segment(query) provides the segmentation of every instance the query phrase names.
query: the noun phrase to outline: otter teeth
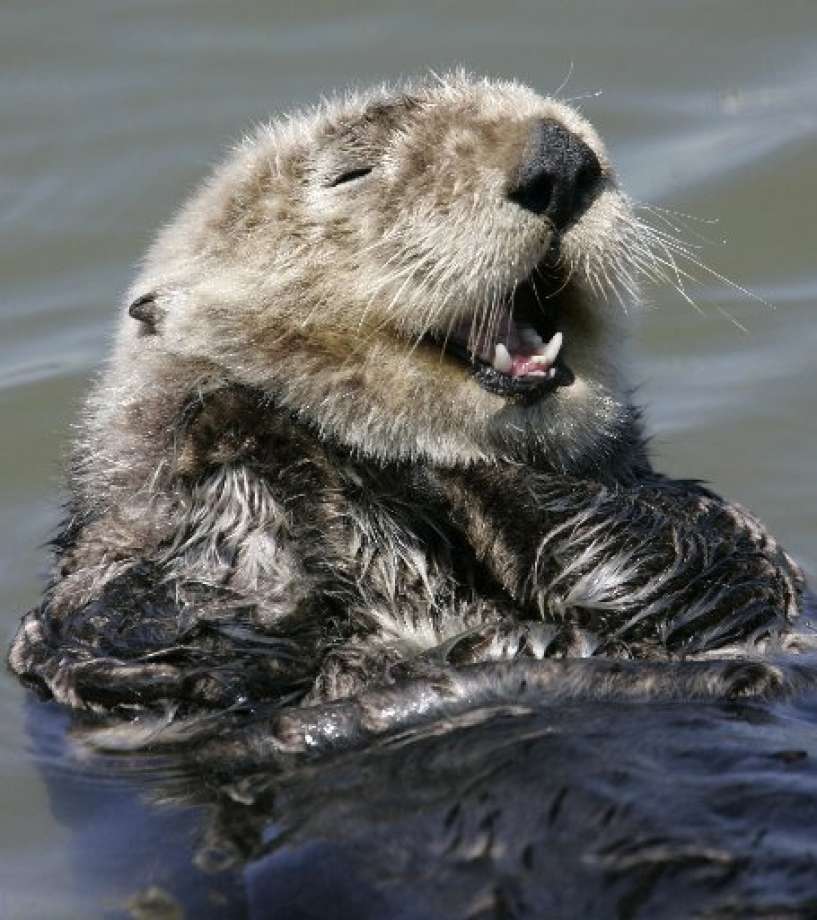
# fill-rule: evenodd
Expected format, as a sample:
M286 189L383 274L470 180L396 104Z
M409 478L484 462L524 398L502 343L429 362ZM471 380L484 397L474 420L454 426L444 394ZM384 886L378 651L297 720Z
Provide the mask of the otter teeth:
M538 345L534 345L528 335L527 349L536 349L532 355L528 350L518 354L510 349L508 344L501 342L495 343L492 365L494 369L501 373L515 377L528 376L553 378L556 372L554 366L563 344L563 336L562 332L557 332L545 346L540 337Z
M555 362L562 346L563 340L563 333L557 332L552 338L541 352L531 357L531 361L536 364L552 366Z
M497 343L495 346L495 351L493 363L493 367L498 371L507 374L512 370L513 362L510 354L504 343Z

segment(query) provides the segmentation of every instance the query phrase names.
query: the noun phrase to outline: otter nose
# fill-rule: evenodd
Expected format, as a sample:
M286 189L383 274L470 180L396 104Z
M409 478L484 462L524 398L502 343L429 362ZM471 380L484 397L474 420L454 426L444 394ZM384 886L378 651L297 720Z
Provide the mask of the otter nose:
M595 154L587 144L559 124L549 121L541 121L532 128L524 160L518 172L515 184L508 194L509 199L530 211L548 217L558 229L563 229L583 213L592 201L601 177L601 167Z

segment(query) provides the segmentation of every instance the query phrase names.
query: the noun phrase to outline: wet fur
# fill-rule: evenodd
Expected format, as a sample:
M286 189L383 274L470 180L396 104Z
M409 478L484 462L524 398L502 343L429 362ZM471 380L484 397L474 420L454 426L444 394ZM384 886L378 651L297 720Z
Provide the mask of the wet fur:
M520 656L678 658L742 642L747 653L759 652L786 632L796 614L801 580L783 552L752 517L695 483L667 480L643 466L609 470L607 477L569 476L507 462L445 470L418 462L375 465L323 440L257 392L229 386L196 399L155 447L167 460L154 479L155 492L137 493L135 505L98 518L75 516L59 543L60 575L41 606L28 615L12 651L11 666L68 705L105 709L117 706L225 707L249 701L302 698L311 703L353 694L434 648L453 664ZM632 450L639 445L635 418Z

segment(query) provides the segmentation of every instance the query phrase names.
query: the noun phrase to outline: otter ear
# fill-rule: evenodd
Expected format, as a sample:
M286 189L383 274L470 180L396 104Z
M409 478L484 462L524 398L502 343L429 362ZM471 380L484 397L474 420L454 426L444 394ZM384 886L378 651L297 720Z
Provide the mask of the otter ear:
M129 316L141 323L143 334L157 334L159 330L159 325L165 314L165 309L159 304L159 294L155 292L149 292L139 297L131 303L128 309Z

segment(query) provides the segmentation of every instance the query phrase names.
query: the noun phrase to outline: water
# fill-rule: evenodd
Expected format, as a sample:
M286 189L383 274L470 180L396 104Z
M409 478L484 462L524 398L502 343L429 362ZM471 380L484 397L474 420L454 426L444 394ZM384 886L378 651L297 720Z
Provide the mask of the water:
M817 490L814 473L817 426L814 419L817 277L813 230L817 164L817 5L811 0L770 3L620 0L616 4L516 2L334 4L309 0L296 4L80 0L72 3L5 1L0 12L0 395L3 438L0 483L0 582L3 586L0 637L7 646L21 613L37 599L48 562L43 545L59 519L61 461L79 401L108 346L116 304L152 234L226 148L258 119L306 102L335 87L461 64L479 72L520 78L540 89L575 99L609 142L626 187L636 199L695 216L693 221L667 215L711 267L753 292L753 298L703 271L689 288L700 313L670 288L653 289L638 332L636 377L648 414L659 466L671 473L708 479L718 491L753 508L817 581ZM4 673L0 679L0 916L29 918L98 915L120 903L126 875L135 891L169 871L151 841L164 840L163 851L184 853L194 832L180 818L143 818L138 804L139 776L73 772L62 757L60 716L24 706L25 693ZM128 872L89 854L126 822L134 841ZM35 759L61 778L62 800L52 799ZM36 759L25 718L47 725ZM113 788L116 808L97 806Z

